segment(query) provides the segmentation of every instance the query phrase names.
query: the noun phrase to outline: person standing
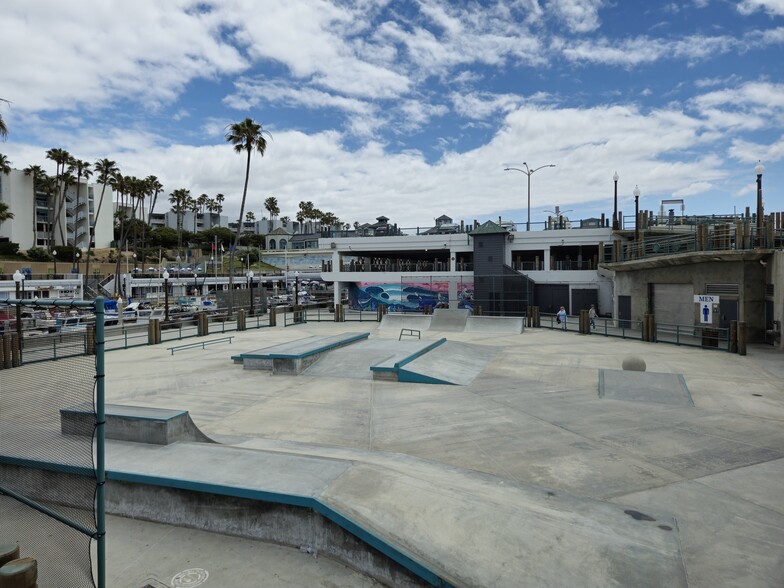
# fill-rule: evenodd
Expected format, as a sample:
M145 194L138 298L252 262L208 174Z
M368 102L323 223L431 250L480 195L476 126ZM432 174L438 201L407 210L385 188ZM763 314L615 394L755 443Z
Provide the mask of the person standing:
M590 325L591 329L595 329L595 320L597 316L597 314L596 309L594 304L591 304L591 306L588 313Z
M561 306L557 314L557 320L563 330L567 330L567 314L564 306Z

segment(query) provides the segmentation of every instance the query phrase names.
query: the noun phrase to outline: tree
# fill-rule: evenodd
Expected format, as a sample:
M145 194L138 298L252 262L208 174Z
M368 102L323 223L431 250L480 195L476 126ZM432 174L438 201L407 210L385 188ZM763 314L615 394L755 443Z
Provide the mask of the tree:
M188 203L191 198L190 195L190 191L183 188L172 191L169 197L169 202L172 204L171 211L175 213L177 221L178 245L178 249L182 250L183 217L188 208Z
M85 273L89 278L90 272L90 266L91 252L94 245L95 228L96 228L100 214L107 184L111 182L112 176L120 172L115 161L104 158L95 162L94 167L98 182L102 185L102 188L98 203L91 227L86 256L86 266Z
M268 227L268 231L271 232L272 228L272 221L276 218L280 211L277 200L274 196L270 196L264 200L264 208L268 211L271 220Z
M62 211L65 200L65 193L67 186L71 183L72 176L65 173L66 167L72 156L66 150L59 148L52 148L47 151L46 158L52 160L56 163L56 172L55 176L58 186L52 205L53 217L51 223L50 243L55 244L55 227L59 228L61 242L63 245L67 244L62 226Z
M1 115L0 118L0 138L2 138L4 142L7 136L7 128L6 124L3 119ZM0 102L5 102L6 104L10 104L9 100L1 99L0 98Z
M8 220L12 220L14 217L13 213L9 210L9 206L4 202L0 202L0 224Z
M263 157L266 150L267 142L265 135L272 137L267 131L263 130L262 125L257 123L252 118L246 118L243 122L231 124L225 136L226 141L232 144L236 153L241 154L243 151L247 153L245 177L240 210L238 217L239 221L234 241L235 247L230 248L229 272L229 288L230 292L228 313L232 314L233 308L234 250L239 241L243 226L242 220L244 215L250 171L251 157L255 150Z
M32 185L33 189L32 198L32 216L33 246L37 245L37 211L36 198L39 182L46 174L40 165L31 165L23 170L24 174L28 176L32 176Z
M79 235L78 231L79 221L80 192L81 178L84 177L86 182L92 174L90 162L71 158L69 165L69 171L72 175L76 171L76 216L74 226L74 236L73 243L74 247L79 248L77 241ZM88 224L88 247L90 239L89 213L86 216Z
M0 173L5 174L5 175L10 174L11 168L11 163L9 159L4 154L0 154Z

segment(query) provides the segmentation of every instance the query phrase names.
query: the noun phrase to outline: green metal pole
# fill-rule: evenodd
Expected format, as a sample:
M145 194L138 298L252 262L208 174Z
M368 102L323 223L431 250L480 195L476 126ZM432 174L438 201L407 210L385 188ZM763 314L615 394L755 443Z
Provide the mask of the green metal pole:
M98 296L95 300L96 332L96 414L97 419L96 436L96 469L97 489L96 493L97 569L97 588L106 588L105 494L105 370L104 355L105 351L104 312L104 298Z

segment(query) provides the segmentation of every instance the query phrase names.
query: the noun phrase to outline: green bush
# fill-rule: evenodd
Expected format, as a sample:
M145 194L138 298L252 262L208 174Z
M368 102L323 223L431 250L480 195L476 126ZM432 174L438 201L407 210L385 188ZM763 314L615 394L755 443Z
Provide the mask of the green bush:
M51 261L53 257L46 249L39 247L33 247L28 249L26 253L26 257L30 260L40 262Z

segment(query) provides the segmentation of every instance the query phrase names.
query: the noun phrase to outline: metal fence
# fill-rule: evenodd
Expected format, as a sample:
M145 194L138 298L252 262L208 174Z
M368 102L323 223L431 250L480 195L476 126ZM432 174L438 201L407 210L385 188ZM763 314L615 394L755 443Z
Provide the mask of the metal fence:
M19 317L23 308L62 308L93 311L95 328L91 340L83 334L60 334L47 340L21 337L21 321L17 319L17 330L3 334L3 354L10 350L14 361L2 361L0 405L0 508L3 514L1 531L3 542L17 543L21 556L35 558L38 570L38 587L91 586L105 587L105 521L104 498L105 464L104 431L104 351L103 298L92 302L65 300L3 300L0 305ZM96 575L94 579L91 557L92 540L96 542ZM73 412L78 416L66 427L62 412ZM57 472L57 484L52 483L50 471ZM78 508L64 508L63 502Z
M665 343L726 351L731 351L729 329L698 325L683 325L668 323L654 323L651 342ZM628 320L597 317L590 334L627 339L643 340L643 322L638 320ZM569 332L580 332L579 323L579 317L575 315L569 315L564 323L559 323L556 314L540 313L540 327L555 330L561 330Z

